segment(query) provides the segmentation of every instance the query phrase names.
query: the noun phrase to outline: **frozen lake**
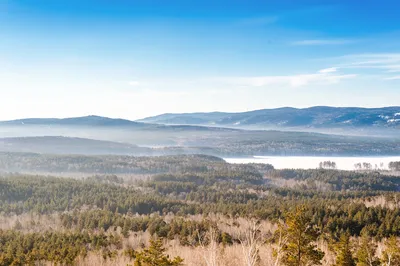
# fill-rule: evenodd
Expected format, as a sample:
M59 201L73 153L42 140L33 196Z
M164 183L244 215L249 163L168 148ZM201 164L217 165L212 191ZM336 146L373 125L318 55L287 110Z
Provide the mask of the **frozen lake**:
M266 163L271 164L277 169L291 168L302 169L314 169L319 167L319 163L325 161L332 161L336 163L337 169L346 170L355 170L355 164L360 163L371 163L373 170L376 167L382 169L388 169L389 162L396 161L400 161L400 156L392 157L320 157L298 156L255 156L252 158L225 158L223 159L229 163Z

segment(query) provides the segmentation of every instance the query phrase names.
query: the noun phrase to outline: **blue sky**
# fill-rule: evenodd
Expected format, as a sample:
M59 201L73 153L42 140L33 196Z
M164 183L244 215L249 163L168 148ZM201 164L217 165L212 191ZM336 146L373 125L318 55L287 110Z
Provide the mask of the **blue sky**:
M400 105L400 21L398 1L339 0L297 1L241 1L135 0L0 0L0 120L28 117L68 117L92 114L133 119L169 112L224 111L240 111L287 106L306 107L315 105L376 107L381 106Z

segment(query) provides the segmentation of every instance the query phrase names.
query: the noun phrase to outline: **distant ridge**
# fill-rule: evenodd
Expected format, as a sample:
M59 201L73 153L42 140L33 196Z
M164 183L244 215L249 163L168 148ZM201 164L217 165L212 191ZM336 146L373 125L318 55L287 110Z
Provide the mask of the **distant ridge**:
M4 121L0 122L0 124L15 125L62 125L73 126L71 125L88 126L144 126L143 123L122 119L115 119L106 117L91 115L90 116L76 117L59 119L57 118L32 118Z
M125 154L148 155L152 153L151 149L131 144L116 142L73 137L53 136L43 136L39 137L24 137L0 138L0 152L33 152L55 154Z
M262 127L287 128L347 128L351 127L358 128L400 128L400 107L367 108L353 107L340 107L316 106L308 108L297 108L287 107L272 109L265 109L246 112L234 113L213 112L207 113L196 113L164 114L146 118L136 121L140 122L166 124L174 124L209 125L225 127Z
M173 125L166 125L155 123L147 123L128 120L124 119L104 117L100 116L91 115L89 116L66 118L30 118L4 121L0 121L0 126L16 126L20 127L29 126L54 126L77 127L97 127L120 128L128 128L148 130L173 131L181 130L184 131L188 130L191 131L235 131L235 129L229 129L222 127L211 127L204 125L191 125L187 124Z
M272 109L266 109L237 113L214 112L184 113L168 113L133 121L125 119L113 118L92 115L88 116L67 118L60 119L56 118L34 118L20 119L0 122L0 126L23 126L28 125L61 126L118 127L126 127L140 129L175 130L188 130L205 131L228 130L228 128L247 129L251 128L256 129L300 130L339 129L387 129L396 130L400 128L400 107L367 108L351 107L340 107L317 106L308 108L297 108L287 107Z

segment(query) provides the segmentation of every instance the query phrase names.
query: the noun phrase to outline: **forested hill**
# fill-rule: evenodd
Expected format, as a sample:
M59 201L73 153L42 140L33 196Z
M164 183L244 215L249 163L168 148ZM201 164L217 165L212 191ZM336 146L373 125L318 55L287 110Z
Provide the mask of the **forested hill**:
M54 125L63 126L124 126L141 127L145 126L143 123L135 122L129 120L121 119L115 119L106 117L98 116L90 115L92 116L76 117L59 119L57 118L29 118L21 119L6 121L1 121L0 125L39 125L56 126Z
M64 128L84 128L82 127L91 128L105 128L112 129L135 130L169 131L175 131L179 130L186 131L208 131L212 132L217 131L236 131L233 129L203 126L185 125L167 125L137 122L125 119L104 117L102 116L91 115L87 116L66 118L27 118L4 121L0 121L0 127L15 127L24 128L28 130L36 126L55 128L59 127Z
M147 155L151 155L153 151L149 148L141 147L131 144L114 142L72 137L52 136L46 136L44 137L27 137L5 138L0 138L0 151L5 152L36 152L41 153L64 154L126 154Z
M145 135L142 130L138 132L117 130L103 132L95 130L91 131L79 129L70 131L75 137L51 136L43 136L0 138L0 152L26 152L60 154L80 154L93 155L97 154L142 155L166 155L189 154L201 154L212 155L221 157L265 155L287 155L299 156L303 155L314 156L356 156L364 155L377 156L397 156L400 152L400 141L383 138L349 137L311 133L268 131L221 131L211 134L207 132L174 131L157 132L149 131ZM78 136L91 134L97 139L91 139ZM158 147L158 143L167 143ZM176 136L177 132L181 135ZM112 141L107 140L109 137Z
M164 114L139 120L137 122L142 122L166 124L191 124L206 125L229 126L260 126L264 127L295 128L347 128L351 127L360 128L366 127L381 128L400 128L400 107L368 108L346 107L335 107L318 106L314 107L300 109L287 107L274 109L265 109L239 113L226 113L222 112L198 113Z

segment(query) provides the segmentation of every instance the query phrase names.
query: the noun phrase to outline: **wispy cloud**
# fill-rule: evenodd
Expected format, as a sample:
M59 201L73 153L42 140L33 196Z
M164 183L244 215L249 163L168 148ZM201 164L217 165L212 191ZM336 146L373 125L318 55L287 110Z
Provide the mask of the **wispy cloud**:
M374 70L378 72L384 80L398 80L400 76L388 77L387 75L400 72L400 53L373 53L371 54L360 54L348 55L337 58L342 61L340 66L341 68L365 70Z
M387 80L400 80L400 76L394 76L385 78L383 79Z
M336 67L330 67L332 68L328 68L319 70L319 73L330 73L337 72L338 70L338 68Z
M334 84L340 82L341 80L348 79L356 77L356 74L340 74L336 73L338 68L326 68L328 69L323 69L311 74L290 75L272 76L244 77L234 77L220 78L221 81L229 83L238 85L247 86L259 87L271 85L288 85L291 87L300 87L313 84L319 84L323 85L330 84Z
M400 62L400 53L375 53L371 54L358 54L348 55L341 57L341 58L351 62L352 65L374 65L391 64L395 64Z
M300 46L313 46L332 45L340 45L349 44L354 42L354 40L346 39L308 39L306 40L300 40L292 42L291 41L291 45Z

